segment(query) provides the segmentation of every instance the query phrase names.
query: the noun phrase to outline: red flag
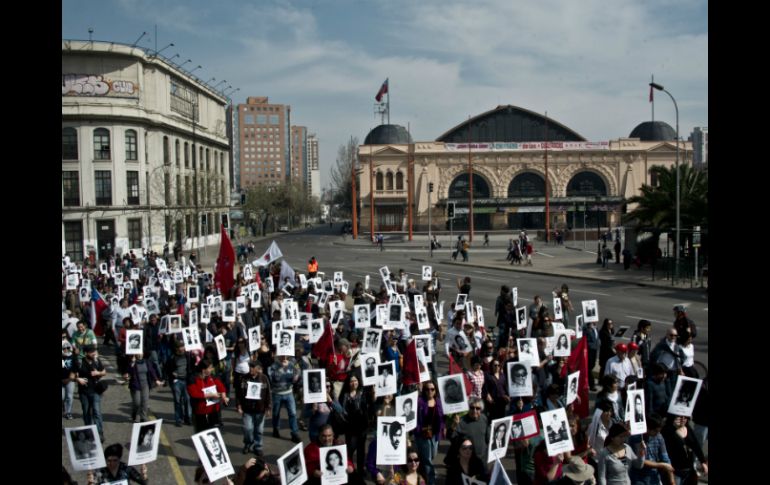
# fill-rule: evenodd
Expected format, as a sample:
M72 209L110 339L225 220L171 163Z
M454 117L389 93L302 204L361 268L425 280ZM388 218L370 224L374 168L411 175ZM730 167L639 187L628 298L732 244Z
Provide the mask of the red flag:
M233 272L235 260L235 252L223 224L221 224L221 241L219 254L216 265L214 281L215 287L219 289L224 299L228 299L230 291L234 283Z
M463 372L462 367L456 363L450 351L448 355L449 359L449 375L454 374L461 373L465 384L466 393L469 397L473 389L471 380L465 372Z
M109 306L100 293L94 288L92 288L91 297L91 326L96 336L104 336L104 328L105 328L102 315L103 311Z
M413 338L410 343L407 345L403 361L403 366L401 370L401 380L404 385L417 384L420 382L420 378L418 360L416 346L416 342Z
M650 86L649 98L649 102L652 103L653 101L653 88L654 87Z
M588 417L589 413L589 408L588 351L586 337L584 336L579 340L577 345L572 350L566 365L562 370L561 377L566 377L568 373L572 373L579 369L580 372L578 379L578 399L573 403L575 413L582 418Z
M380 102L384 94L388 93L388 78L386 78L386 79L379 90L375 98L377 100L376 101Z
M313 344L311 353L322 362L327 362L331 354L334 354L334 349L333 330L328 320L324 329L324 332L319 340L314 344Z

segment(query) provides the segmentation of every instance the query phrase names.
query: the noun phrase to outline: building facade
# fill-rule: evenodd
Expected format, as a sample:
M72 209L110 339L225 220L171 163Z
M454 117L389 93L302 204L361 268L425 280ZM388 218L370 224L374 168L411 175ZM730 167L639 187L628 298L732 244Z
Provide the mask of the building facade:
M690 138L693 148L693 162L694 168L703 168L708 166L708 127L695 127Z
M432 230L448 230L447 204L455 205L453 229L461 231L469 228L470 194L472 185L474 231L497 230L546 229L546 205L549 209L549 228L605 230L621 225L621 215L634 207L626 207L625 200L640 193L642 183L650 184L650 170L654 165L674 166L676 157L676 145L672 129L659 121L650 127L643 123L633 131L651 132L659 140L647 139L647 135L591 143L566 126L525 109L508 105L481 114L452 128L435 141L413 142L404 128L396 125L382 125L372 130L359 148L359 188L360 226L362 231L407 231L409 227L408 203L412 205L412 229L427 232L430 210ZM691 163L692 149L690 142L680 143L680 162ZM546 178L548 182L548 204L546 204Z
M307 175L308 171L307 162L308 158L307 153L307 128L303 126L291 126L291 167L290 178L292 182L301 183L303 187L307 190Z
M316 196L319 200L321 195L320 178L319 155L319 149L318 140L316 134L311 134L307 136L306 152L307 154L307 189L311 196Z
M246 103L237 105L237 119L240 157L238 161L240 169L240 189L247 189L253 186L265 184L277 185L283 182L289 178L291 172L289 134L289 119L290 107L286 105L269 103L268 97L248 97Z
M228 166L230 148L226 130L227 99L167 61L142 49L114 43L64 40L62 44L62 252L77 262L90 255L101 259L113 254L148 248L160 251L166 242L178 242L187 250L220 241L219 223L227 220L230 184Z

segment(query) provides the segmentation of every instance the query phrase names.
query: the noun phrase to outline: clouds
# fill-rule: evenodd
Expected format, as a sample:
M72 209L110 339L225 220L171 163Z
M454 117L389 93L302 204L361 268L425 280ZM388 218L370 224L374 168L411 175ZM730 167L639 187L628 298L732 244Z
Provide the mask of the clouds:
M173 52L202 65L201 78L217 77L240 89L234 103L244 103L247 96L269 96L272 102L292 105L292 123L305 126L319 137L323 186L339 146L352 135L362 140L379 121L373 110L374 96L386 76L390 79L391 123L410 126L414 140L432 140L456 124L502 104L513 104L552 117L590 140L600 141L625 136L639 123L650 119L647 84L651 74L676 97L680 110L680 132L685 139L694 126L708 125L708 50L707 3L694 0L679 1L591 0L580 1L442 0L363 2L348 0L279 0L206 2L202 0L119 0L96 3L79 0L63 1L63 38L84 38L88 22L94 26L96 39L131 43L143 30L151 33L156 23L161 44L175 42ZM673 105L664 93L656 93L655 118L675 126Z

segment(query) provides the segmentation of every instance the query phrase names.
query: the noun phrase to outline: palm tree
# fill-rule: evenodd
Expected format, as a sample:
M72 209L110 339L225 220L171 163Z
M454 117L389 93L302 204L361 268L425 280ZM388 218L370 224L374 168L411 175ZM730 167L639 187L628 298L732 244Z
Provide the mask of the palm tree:
M641 194L627 199L626 204L639 204L635 208L623 216L624 222L634 226L639 232L647 231L653 234L651 247L657 248L659 237L662 232L674 231L676 227L676 167L670 167L656 166L651 169L652 178L658 182L655 186L644 184L640 189ZM708 169L697 170L688 165L681 164L679 168L680 172L680 227L687 228L699 225L706 231L708 226Z

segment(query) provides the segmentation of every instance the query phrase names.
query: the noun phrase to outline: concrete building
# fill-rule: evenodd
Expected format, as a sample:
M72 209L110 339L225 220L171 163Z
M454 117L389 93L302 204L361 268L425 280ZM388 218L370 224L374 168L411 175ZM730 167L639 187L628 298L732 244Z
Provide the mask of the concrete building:
M248 97L246 103L237 105L237 129L240 151L239 165L240 181L240 188L244 189L263 184L279 184L287 180L291 173L289 135L290 107L286 105L269 103L268 97Z
M412 227L416 230L427 231L430 209L433 230L448 230L447 203L455 204L454 230L464 231L469 227L469 165L472 166L473 218L475 231L496 230L544 229L546 218L546 176L549 181L550 228L614 228L621 224L620 217L626 210L625 199L638 194L642 183L651 183L650 170L654 165L674 166L676 152L675 131L664 122L642 123L633 130L629 137L608 141L590 142L571 129L551 119L517 106L501 106L458 124L433 141L414 141L401 125L381 125L370 131L358 152L360 161L358 194L361 232L408 231L408 202L413 206ZM680 162L691 163L692 148L689 142L680 143ZM429 202L428 185L435 186Z
M694 168L703 168L708 166L708 127L695 127L690 137L693 148L693 164Z
M226 98L165 59L139 48L115 43L62 40L62 252L78 262L90 254L102 259L111 254L150 247L160 252L165 242L178 241L186 250L219 242L219 224L227 220L229 189L228 163L230 147L226 131Z
M320 178L319 155L319 149L318 140L316 134L311 134L307 136L306 152L307 154L307 165L308 169L307 174L307 187L311 196L314 196L320 199L321 193Z
M307 163L308 159L307 152L307 128L303 126L291 126L291 170L290 175L291 181L301 183L306 190L307 188L307 180L308 168Z

